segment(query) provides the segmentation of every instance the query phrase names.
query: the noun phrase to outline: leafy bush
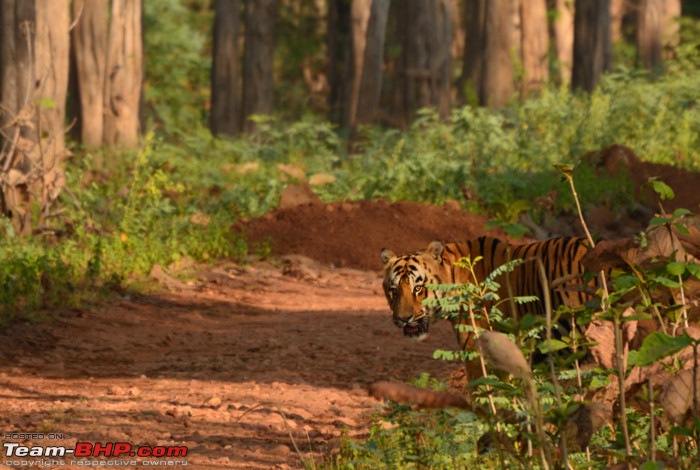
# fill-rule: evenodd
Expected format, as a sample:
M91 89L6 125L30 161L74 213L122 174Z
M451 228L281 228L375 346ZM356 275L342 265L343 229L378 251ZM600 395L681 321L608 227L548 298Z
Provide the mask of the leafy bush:
M457 325L484 336L491 333L478 326L474 317L482 316L482 325L508 332L512 341L501 335L511 347L482 345L481 351L436 351L435 358L484 361L502 373L478 378L469 383L474 413L461 411L418 411L406 405L388 404L376 419L368 439L363 442L345 442L335 463L338 468L464 468L469 466L509 468L514 465L550 467L605 468L616 460L640 468L693 467L697 464L699 435L697 406L693 404L695 376L700 368L697 352L700 342L682 330L689 323L683 294L685 283L700 285L700 266L693 261L678 261L678 245L664 254L653 250L654 264L631 260L627 270L616 269L606 271L607 285L601 282L599 303L574 309L564 307L548 314L547 323L566 320L584 327L593 321L612 324L615 356L611 370L598 363L583 368L578 363L596 343L586 343L573 327L570 334L559 339L548 337L536 340L543 327L543 319L526 316L515 323L500 310L499 286L494 280L501 271L511 271L514 260L493 272L477 284L431 286L450 295L424 302L440 306L444 317L463 316L469 325ZM686 221L689 212L680 208L671 215L657 216L644 236L655 240L649 244L658 248L671 229L681 234L688 234L687 223L697 225L700 221ZM636 321L653 319L660 329L646 336L638 349L626 353L622 341L623 324L628 334L637 328ZM513 359L516 343L530 359L536 350L548 358L530 368ZM635 406L630 406L625 393L630 379L644 375L644 368L651 368L635 396ZM480 258L460 260L460 266L474 273ZM596 401L594 392L606 386L607 405ZM653 186L662 194L673 195L669 188L658 181ZM663 385L652 375L670 371ZM679 305L670 305L660 300L670 297L681 300ZM621 411L611 412L613 397ZM572 175L562 166L568 181ZM532 299L516 298L517 304Z

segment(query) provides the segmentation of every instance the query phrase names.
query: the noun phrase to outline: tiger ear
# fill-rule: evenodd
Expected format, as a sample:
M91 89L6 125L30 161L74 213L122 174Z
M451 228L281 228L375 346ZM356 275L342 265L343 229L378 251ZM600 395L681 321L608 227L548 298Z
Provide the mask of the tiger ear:
M380 253L380 255L382 263L386 265L391 259L396 258L396 254L391 250L387 248L383 248Z
M442 257L444 250L444 246L442 242L438 241L432 241L427 248L427 252L431 254L438 262L442 262Z

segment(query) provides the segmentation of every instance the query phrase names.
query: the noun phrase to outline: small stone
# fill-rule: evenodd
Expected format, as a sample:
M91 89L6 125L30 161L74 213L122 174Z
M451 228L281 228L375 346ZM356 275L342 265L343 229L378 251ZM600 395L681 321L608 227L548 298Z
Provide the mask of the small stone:
M221 398L220 398L216 396L213 396L206 400L205 405L214 408L220 406L222 402Z

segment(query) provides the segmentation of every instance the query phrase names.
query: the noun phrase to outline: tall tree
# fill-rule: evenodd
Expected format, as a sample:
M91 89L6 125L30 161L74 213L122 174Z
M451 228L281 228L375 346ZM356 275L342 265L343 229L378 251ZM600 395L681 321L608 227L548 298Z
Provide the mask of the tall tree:
M547 9L546 0L528 0L520 2L521 44L522 64L524 73L523 80L523 92L538 90L549 80L549 63L548 59L549 47L549 38L547 24Z
M462 73L458 81L458 93L463 99L473 96L478 98L482 80L483 58L486 37L485 32L486 22L487 0L466 0L465 5L464 19L465 27L465 42Z
M343 120L348 114L345 108L348 101L347 96L347 85L352 83L352 78L351 42L351 0L329 0L328 5L328 14L326 44L328 53L326 74L328 78L329 86L328 105L330 112L330 120L338 124L348 124Z
M466 33L464 53L463 71L458 85L468 96L473 92L478 98L479 104L497 107L504 105L512 96L514 89L514 72L512 56L515 45L515 32L516 4L515 0L467 0L465 15Z
M610 0L610 7L611 39L612 43L616 43L622 39L623 39L623 25L625 21L625 17L630 13L630 10L634 9L632 2L637 0Z
M680 42L680 25L679 21L681 16L681 0L666 0L664 3L664 32L663 37L664 47L668 49L675 48Z
M515 4L513 0L489 0L486 5L485 26L485 46L481 56L482 64L482 76L479 94L479 100L481 104L496 107L504 106L512 95L514 90L514 72L511 51L513 44L513 17Z
M110 24L106 67L104 101L105 111L103 140L106 145L132 147L137 145L140 127L139 113L143 78L142 29L142 0L111 0Z
M637 44L642 64L647 69L653 71L657 71L661 68L662 62L662 51L663 47L665 15L664 0L638 0L637 26L636 37Z
M453 34L453 0L408 0L401 3L399 26L402 48L401 61L402 65L400 85L402 89L402 109L401 123L405 126L411 122L417 109L424 107L432 107L437 109L441 117L448 117L451 104L451 53Z
M362 71L359 86L359 95L357 101L356 115L353 124L368 124L374 121L379 103L381 91L383 61L384 57L384 45L390 0L372 0L369 19L367 27L366 38L362 63Z
M254 129L254 123L249 120L250 116L257 114L269 114L273 113L274 81L273 70L274 28L277 11L277 0L248 0L245 4L245 36L243 78L243 94L242 105L244 124L246 130Z
M213 45L213 59L211 81L211 99L210 128L213 134L226 134L232 136L237 134L240 130L241 105L239 81L240 71L238 52L238 43L240 8L239 0L215 0L214 38Z
M0 0L0 100L0 142L0 209L4 215L9 216L17 233L27 234L32 232L32 210L37 204L40 208L40 221L48 221L50 209L64 184L64 178L61 165L65 155L64 136L65 106L68 76L69 20L69 0L42 1L18 0Z
M75 63L77 90L79 105L76 109L82 142L88 146L95 147L102 144L104 125L104 103L105 69L107 49L107 34L109 5L107 0L73 0L73 14L75 25L72 31L72 42L71 46Z
M596 87L603 72L610 68L611 59L610 0L576 0L574 17L575 29L572 80L571 84L573 89L579 89L590 92Z
M574 28L574 5L573 0L555 0L555 16L553 24L553 34L554 46L557 59L557 68L559 81L564 84L570 84L573 60Z
M356 120L357 109L360 93L360 86L362 78L364 63L365 50L367 46L367 36L372 4L372 0L352 0L350 12L351 18L351 46L347 64L346 77L346 99L345 110L346 114L343 119L344 126L352 128Z

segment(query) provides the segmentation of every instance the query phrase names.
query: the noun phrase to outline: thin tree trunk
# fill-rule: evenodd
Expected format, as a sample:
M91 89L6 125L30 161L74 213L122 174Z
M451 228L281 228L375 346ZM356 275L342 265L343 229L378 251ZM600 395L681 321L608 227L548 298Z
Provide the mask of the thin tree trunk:
M210 128L213 134L223 134L234 136L240 131L241 106L239 81L240 69L239 63L238 43L240 8L239 0L215 0L214 38L211 83L211 95Z
M329 117L330 121L342 125L347 125L343 117L347 115L346 108L348 90L346 85L352 82L346 78L346 73L351 74L352 65L351 54L351 5L350 0L328 0L328 24L326 37L328 54L327 73L330 88L328 97Z
M548 61L549 43L549 38L547 24L547 8L545 0L524 0L520 5L522 52L522 63L524 71L523 82L523 94L540 89L547 83L549 77L549 65Z
M372 0L352 0L351 9L352 32L351 47L351 65L346 72L347 87L348 93L345 107L347 114L344 120L345 125L352 128L355 124L363 70L365 53L367 46L367 35L372 6Z
M680 25L679 21L681 16L681 0L666 0L664 3L664 29L663 40L665 48L672 49L678 46L680 42Z
M35 23L35 8L34 1L12 0L0 0L0 33L2 34L0 42L0 101L5 109L0 109L1 125L3 129L11 125L23 107L31 104L34 90L34 35L30 34Z
M271 114L273 110L274 85L273 66L274 38L274 29L277 7L277 0L248 0L245 5L245 38L243 94L242 105L245 130L251 130L255 127L253 122L249 120L250 116L258 114Z
M472 97L478 98L481 87L483 70L483 56L486 45L486 36L485 32L486 22L487 0L467 0L465 3L465 41L462 73L458 82L458 93L463 101L468 100Z
M104 103L105 107L104 122L104 143L110 146L118 146L133 147L137 145L140 127L139 117L142 82L143 78L142 31L141 19L142 15L141 0L112 0L110 19L109 38L106 68Z
M611 34L611 42L614 44L623 39L623 20L630 7L630 3L635 0L610 0Z
M662 65L662 54L664 23L665 17L664 4L664 0L639 0L637 20L638 19L636 39L642 64L647 70L658 72Z
M65 155L65 111L68 83L69 57L69 42L70 7L69 0L39 0L36 4L35 78L37 82L36 97L39 129L41 142L39 158L45 181L54 180L54 172L61 172L60 165Z
M107 51L107 40L108 0L73 0L73 16L77 21L72 32L72 46L75 65L79 106L77 111L82 142L87 146L96 147L102 144L104 124L105 59Z
M402 70L404 77L400 82L403 89L403 101L401 121L403 126L408 125L413 119L417 109L427 107L436 108L443 119L449 115L451 103L451 50L453 35L453 4L451 0L409 0L402 2L400 13L400 29L402 48Z
M513 9L514 5L512 0L489 0L486 5L485 26L485 46L482 56L482 76L479 96L480 104L498 107L505 105L512 95L514 90L514 73L511 52L513 45Z
M383 68L384 47L390 0L373 0L367 31L367 38L362 67L362 73L360 82L359 95L357 103L356 124L369 124L374 122L380 98Z
M2 143L0 154L1 162L0 173L3 177L0 181L1 196L0 207L2 214L11 220L15 233L24 235L31 233L31 217L30 182L27 175L33 167L29 152L34 152L37 145L37 121L34 106L35 78L35 24L36 14L34 1L12 0L0 0L0 31L2 35L0 42L0 102L3 106L0 110L0 139Z
M40 209L39 219L46 221L51 206L56 200L65 180L61 166L65 153L64 129L69 57L69 0L38 1L20 0L0 0L0 22L2 34L0 41L0 88L2 144L0 152L0 208L3 214L10 217L15 231L20 234L31 234L33 209L37 204Z
M559 76L560 82L567 85L570 83L573 63L574 25L574 8L572 0L556 0L556 17L553 26L553 31Z
M575 25L574 56L571 88L591 92L597 85L603 72L609 68L611 60L610 19L610 0L576 0L575 7Z

